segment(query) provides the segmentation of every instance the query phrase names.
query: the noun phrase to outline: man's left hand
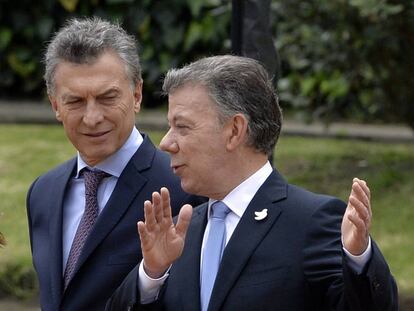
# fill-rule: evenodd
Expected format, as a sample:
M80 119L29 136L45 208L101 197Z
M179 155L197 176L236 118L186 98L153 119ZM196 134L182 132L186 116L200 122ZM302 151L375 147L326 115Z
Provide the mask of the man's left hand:
M353 181L352 188L347 207L343 218L341 230L342 234L343 245L345 249L355 256L361 255L368 247L369 235L370 225L371 227L372 214L370 200L370 191L365 181L354 177Z

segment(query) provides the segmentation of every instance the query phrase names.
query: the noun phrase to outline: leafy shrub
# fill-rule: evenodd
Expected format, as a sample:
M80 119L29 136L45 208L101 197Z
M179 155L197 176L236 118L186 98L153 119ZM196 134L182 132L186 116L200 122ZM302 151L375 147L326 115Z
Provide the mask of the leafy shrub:
M45 96L44 84L42 80L43 68L41 61L45 47L45 42L57 31L67 18L93 15L119 22L130 33L138 37L145 86L144 91L144 103L150 107L157 106L161 102L157 94L161 88L161 78L169 68L189 62L203 55L225 53L225 47L230 45L222 38L227 38L230 31L230 2L217 0L179 0L161 1L143 0L139 1L123 0L109 0L105 1L93 0L82 1L76 0L65 0L55 1L45 0L37 1L35 6L31 0L20 1L0 1L0 94L4 97L34 96L38 98Z
M349 119L357 121L402 121L414 128L414 80L410 77L414 69L414 2L410 0L272 0L272 27L281 61L282 71L278 86L285 111L299 112L308 121L321 119L327 122L339 119ZM230 48L231 0L175 0L163 1L141 0L79 0L39 1L21 0L17 1L0 1L0 97L44 97L43 68L40 62L45 43L68 17L97 15L107 19L119 21L127 30L139 38L144 80L144 106L157 107L163 102L158 96L162 76L170 68L187 63L201 56L228 53Z
M274 14L274 29L277 34L277 45L282 60L283 78L279 83L281 98L285 105L302 112L309 119L321 118L327 121L346 118L363 121L372 121L378 119L386 121L405 121L414 128L414 81L411 77L414 67L414 55L411 50L414 43L414 2L410 0L339 0L335 1L323 0L304 1L296 0L281 1L271 3Z
M11 263L1 268L0 275L0 297L5 296L10 296L22 299L26 298L30 298L34 293L38 291L37 277L32 267L22 263Z

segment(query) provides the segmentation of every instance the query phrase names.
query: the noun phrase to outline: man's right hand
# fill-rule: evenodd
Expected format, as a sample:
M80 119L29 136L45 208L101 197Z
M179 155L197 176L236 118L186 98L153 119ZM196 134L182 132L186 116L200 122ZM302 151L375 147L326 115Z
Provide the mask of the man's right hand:
M144 208L145 222L141 221L137 223L138 230L140 237L144 263L144 269L148 276L155 279L161 277L175 260L180 256L183 250L185 241L185 236L191 219L192 211L192 206L188 204L184 205L181 209L178 217L178 221L176 225L173 223L172 218L170 202L170 196L167 188L161 188L160 192L154 192L152 195L152 201L144 201Z

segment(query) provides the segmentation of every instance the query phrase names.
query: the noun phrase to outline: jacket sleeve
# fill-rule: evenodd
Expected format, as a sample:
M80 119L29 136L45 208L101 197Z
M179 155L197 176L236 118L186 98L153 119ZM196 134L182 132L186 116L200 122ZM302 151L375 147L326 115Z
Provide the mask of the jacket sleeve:
M153 303L144 305L140 303L140 296L138 284L139 272L139 263L127 276L122 283L116 290L107 302L106 304L105 311L129 311L133 310L152 311L161 311L162 307L158 300Z
M342 250L341 233L341 226L345 203L334 198L316 209L309 222L309 228L304 250L304 269L308 285L312 294L320 297L319 301L323 301L323 306L319 306L324 310L353 311L398 311L398 293L396 284L390 272L389 268L376 243L372 239L372 252L371 257L361 274L355 273L349 266L347 257Z

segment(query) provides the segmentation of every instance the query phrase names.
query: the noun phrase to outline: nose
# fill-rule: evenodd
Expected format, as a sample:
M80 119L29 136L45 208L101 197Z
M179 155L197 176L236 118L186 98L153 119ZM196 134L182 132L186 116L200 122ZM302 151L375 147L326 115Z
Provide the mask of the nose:
M177 143L174 138L174 136L171 129L164 135L164 136L161 141L159 146L161 150L165 151L171 154L178 152L179 148Z
M91 99L87 101L85 111L83 118L83 122L89 127L94 127L98 124L103 121L104 117L104 115L102 109L96 101Z

